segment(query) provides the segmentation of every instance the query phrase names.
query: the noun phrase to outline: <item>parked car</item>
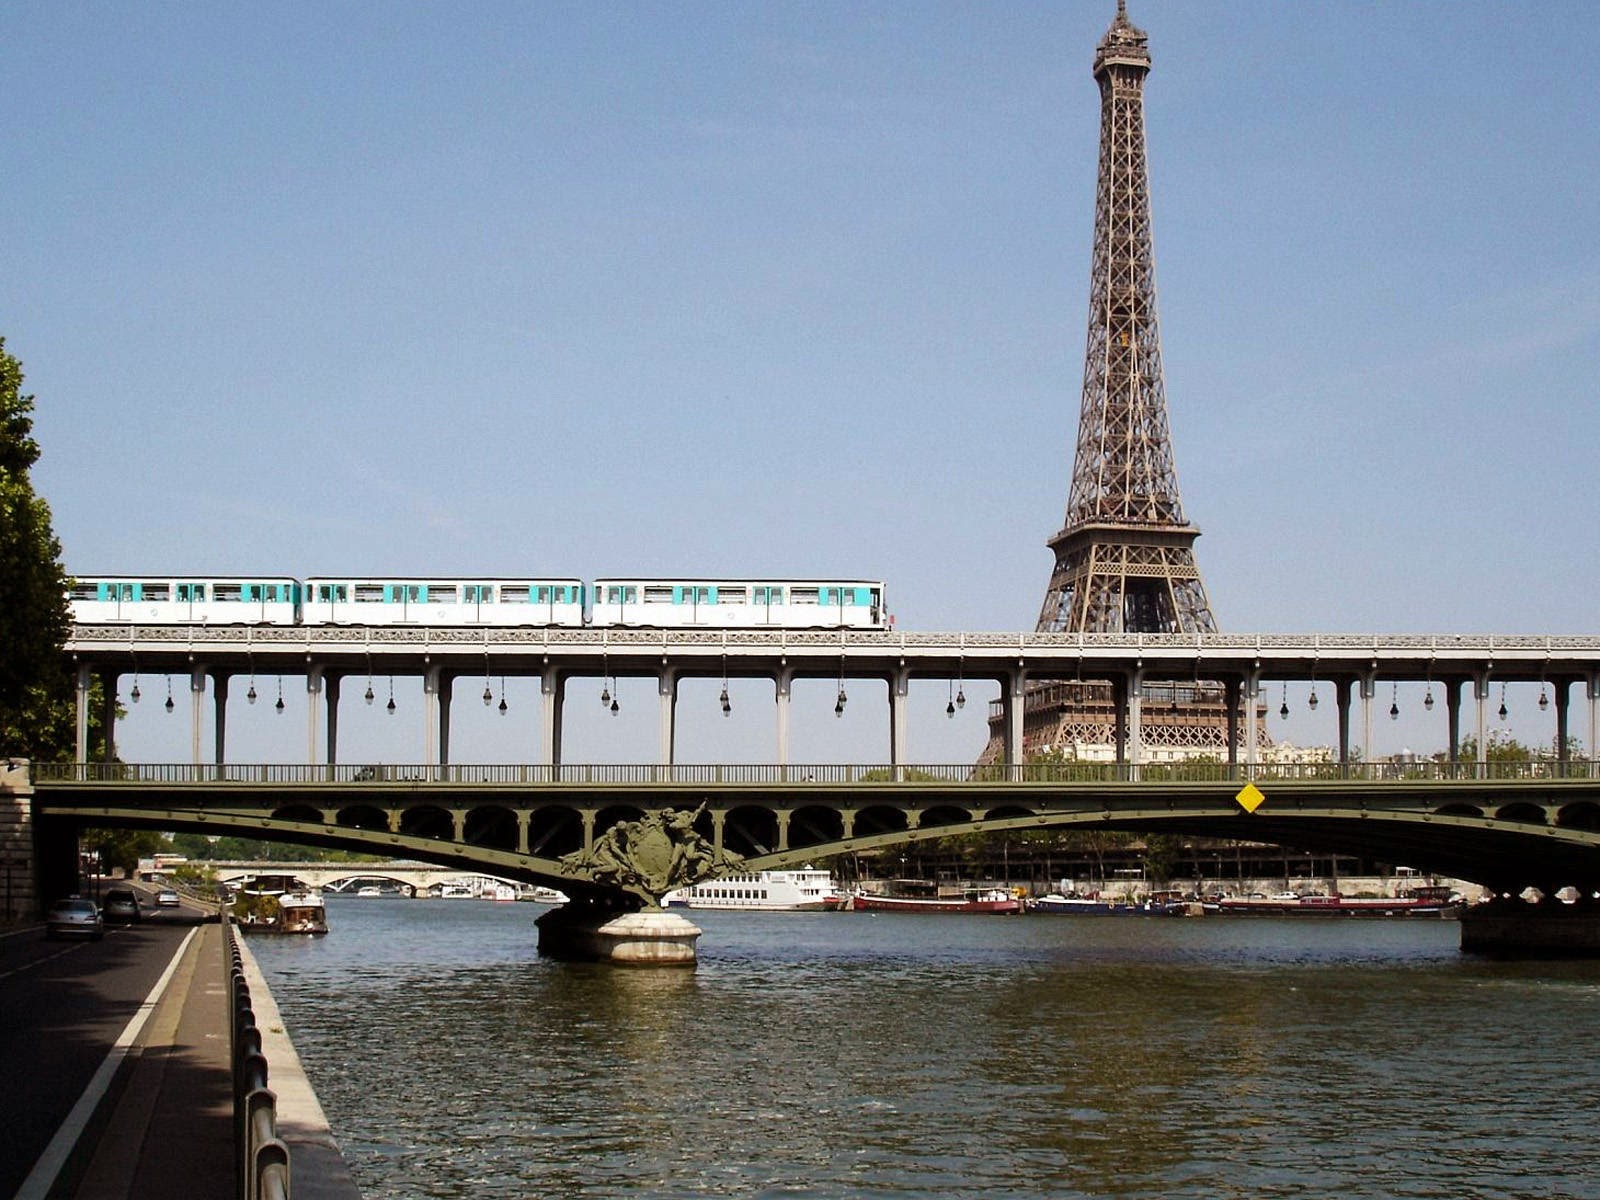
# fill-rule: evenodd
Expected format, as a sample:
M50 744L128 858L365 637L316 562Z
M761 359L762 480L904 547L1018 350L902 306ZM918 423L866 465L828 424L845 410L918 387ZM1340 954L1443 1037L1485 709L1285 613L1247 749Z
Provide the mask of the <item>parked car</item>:
M98 940L103 936L104 926L99 908L90 900L75 897L56 901L51 907L46 918L47 937L52 939L60 937L79 936Z
M160 889L156 895L156 904L164 907L173 906L177 906L180 902L178 894L173 889Z
M140 921L141 915L137 895L129 888L111 888L105 894L102 907L102 917L105 922L119 922L136 923Z

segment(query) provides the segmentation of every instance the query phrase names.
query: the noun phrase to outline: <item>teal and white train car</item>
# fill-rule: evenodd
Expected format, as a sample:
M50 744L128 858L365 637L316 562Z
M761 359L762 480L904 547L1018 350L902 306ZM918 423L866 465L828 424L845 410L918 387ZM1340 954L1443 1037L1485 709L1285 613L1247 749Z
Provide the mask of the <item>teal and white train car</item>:
M444 627L503 626L581 626L584 622L585 586L579 579L416 578L307 578L301 618L304 624L409 625Z
M157 624L295 624L299 621L302 591L296 579L271 577L131 576L81 576L74 579L67 594L74 621L85 624L126 623Z
M883 583L875 581L680 579L673 580L606 578L595 581L589 622L595 627L630 626L665 628L835 628L880 629L890 626Z

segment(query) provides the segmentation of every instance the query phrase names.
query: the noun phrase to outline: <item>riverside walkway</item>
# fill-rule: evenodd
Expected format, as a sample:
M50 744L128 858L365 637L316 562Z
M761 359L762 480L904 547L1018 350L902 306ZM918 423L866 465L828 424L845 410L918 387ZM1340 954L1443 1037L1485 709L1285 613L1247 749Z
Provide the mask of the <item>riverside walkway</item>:
M162 912L134 927L109 929L105 941L58 948L37 927L5 934L0 969L0 1014L6 1022L9 1085L0 1098L0 1117L17 1133L0 1159L0 1195L14 1187L16 1200L170 1200L174 1197L236 1197L242 1192L236 1161L230 1030L232 1000L222 926L187 905L168 922ZM290 1145L294 1195L302 1200L358 1200L359 1194L290 1044L272 999L246 948L245 968L278 1102L279 1136ZM143 999L112 996L113 971L160 973Z

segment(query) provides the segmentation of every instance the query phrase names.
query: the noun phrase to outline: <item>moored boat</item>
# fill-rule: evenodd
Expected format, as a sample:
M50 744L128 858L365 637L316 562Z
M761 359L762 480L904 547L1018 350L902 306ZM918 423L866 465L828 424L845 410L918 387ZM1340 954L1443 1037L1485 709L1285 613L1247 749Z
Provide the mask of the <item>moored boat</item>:
M1448 918L1458 914L1461 905L1443 888L1425 888L1395 897L1346 897L1338 895L1299 895L1289 891L1274 896L1224 897L1215 904L1215 911L1222 915L1290 916L1295 917L1417 917Z
M973 887L956 890L941 890L935 884L918 880L897 880L891 882L890 889L882 894L857 891L852 902L855 911L878 912L958 913L1001 915L1017 914L1024 911L1024 903L1007 889L992 887Z
M1054 893L1027 900L1027 911L1063 915L1097 916L1144 915L1148 910L1135 904L1094 897L1067 896Z
M839 894L830 871L804 868L734 875L711 879L669 893L662 899L663 906L718 910L797 911L826 911L845 907L846 898Z
M243 882L232 905L232 911L239 929L251 933L298 935L322 935L328 932L325 907L321 894L289 877L263 876Z

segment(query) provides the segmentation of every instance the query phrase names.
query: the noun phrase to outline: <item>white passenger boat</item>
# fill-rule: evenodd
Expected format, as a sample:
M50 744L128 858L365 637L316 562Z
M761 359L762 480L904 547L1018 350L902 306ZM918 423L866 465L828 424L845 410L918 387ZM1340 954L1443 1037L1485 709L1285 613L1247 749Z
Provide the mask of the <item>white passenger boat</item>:
M809 868L767 871L719 877L668 893L663 899L663 906L724 910L790 911L820 911L840 909L848 904L848 898L839 894L829 871Z

